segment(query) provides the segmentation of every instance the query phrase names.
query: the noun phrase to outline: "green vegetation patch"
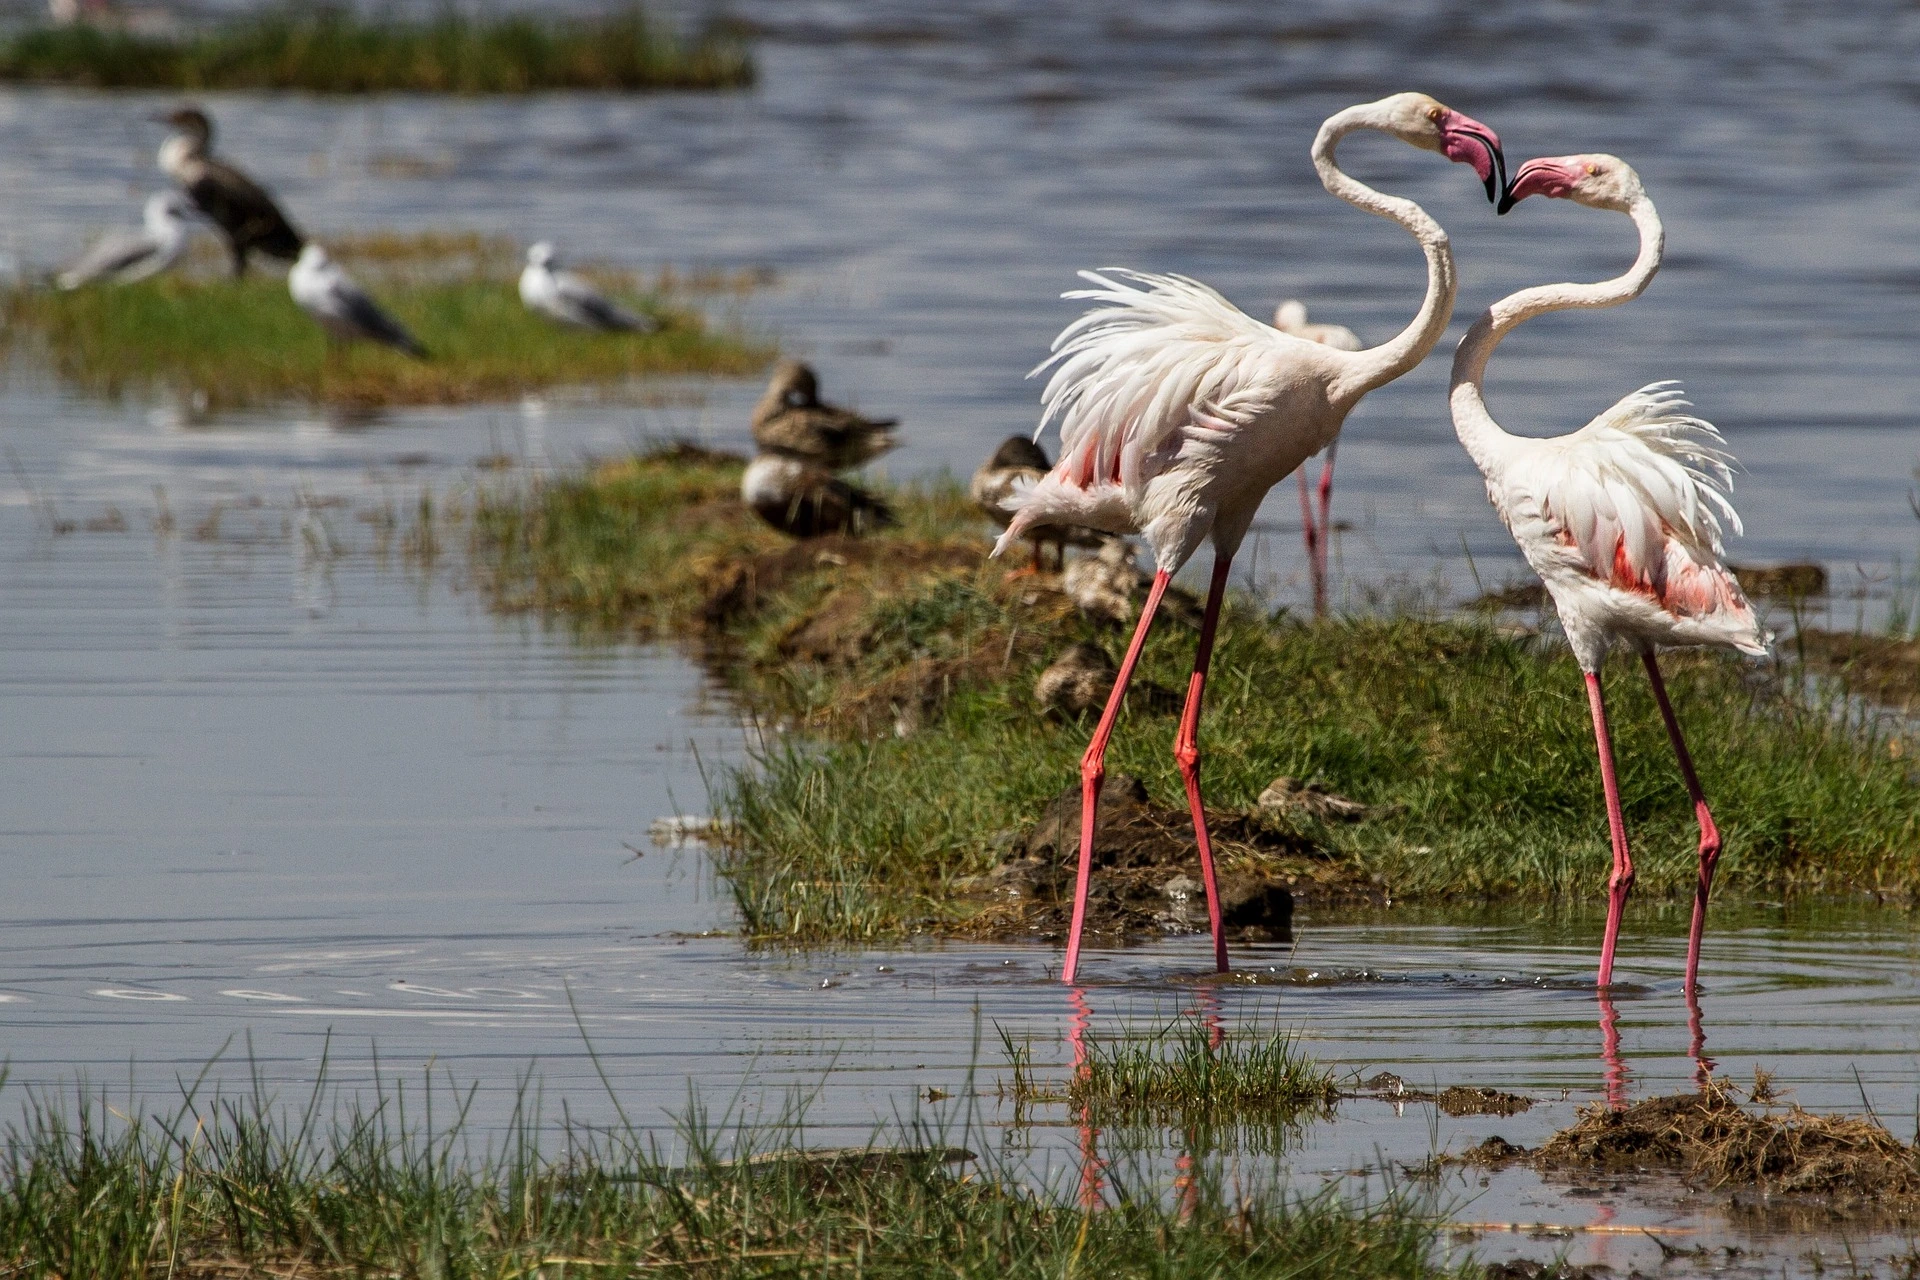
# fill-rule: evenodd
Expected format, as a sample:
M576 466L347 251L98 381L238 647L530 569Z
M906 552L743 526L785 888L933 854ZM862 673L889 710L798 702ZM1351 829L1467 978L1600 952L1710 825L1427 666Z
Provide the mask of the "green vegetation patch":
M610 628L692 636L762 715L799 728L717 783L716 804L738 835L719 855L750 936L794 942L863 941L916 932L1029 936L1052 933L1051 901L1007 890L1027 831L1077 775L1093 717L1044 716L1032 693L1039 670L1074 642L1098 645L1117 660L1127 637L1079 615L1051 576L1022 575L984 557L987 530L950 488L894 493L904 527L867 539L790 543L759 528L734 496L738 462L663 454L480 504L475 555L496 599ZM1222 623L1201 731L1205 788L1221 830L1270 832L1297 852L1282 856L1249 836L1221 841L1222 873L1283 875L1295 896L1595 898L1609 867L1606 821L1581 677L1564 646L1469 619L1405 616L1299 621L1234 597ZM1790 662L1776 670L1698 652L1664 657L1670 688L1726 843L1718 882L1730 893L1911 892L1920 881L1920 782L1908 740ZM1616 660L1606 675L1626 814L1643 896L1690 894L1698 834L1655 704L1638 665ZM1108 773L1141 779L1154 813L1184 815L1183 792L1171 753L1175 703L1145 697L1122 714ZM1358 821L1255 809L1258 796L1280 775L1320 785L1365 807ZM1184 689L1195 646L1192 630L1168 624L1146 646L1140 677L1167 690Z
M550 19L533 13L465 15L449 6L422 22L359 15L350 7L297 8L289 5L175 35L155 35L83 23L29 28L0 41L0 81L177 90L295 90L330 93L522 93L539 90L729 89L752 84L754 65L742 42L716 30L688 39L678 39L636 6L577 20Z
M1226 1036L1216 1021L1184 1016L1146 1033L1086 1040L1083 1057L1062 1087L1036 1078L1028 1049L1003 1034L1003 1049L1013 1073L1008 1088L1016 1103L1065 1102L1089 1122L1122 1122L1236 1124L1255 1119L1290 1118L1308 1110L1328 1108L1341 1096L1332 1074L1301 1051L1293 1034L1286 1031L1248 1031Z
M588 332L560 326L523 308L514 285L520 265L516 246L468 237L414 237L383 237L338 243L336 257L428 349L432 359L421 361L363 342L332 350L320 326L292 302L283 272L270 267L238 280L191 270L119 287L90 287L68 292L23 287L4 296L7 344L24 355L45 359L64 381L94 395L169 392L198 407L233 408L289 399L369 407L497 400L557 387L616 387L649 375L753 373L771 352L741 334L711 328L695 303L696 291L671 276L649 282L603 273L600 282L661 322L650 334Z
M1201 1170L1175 1202L1109 1168L1098 1208L1075 1203L914 1131L866 1149L805 1152L796 1124L742 1133L739 1148L722 1153L704 1126L682 1126L687 1155L672 1166L632 1132L543 1131L523 1113L502 1137L406 1126L398 1090L379 1106L281 1113L259 1097L191 1099L170 1115L130 1117L98 1098L33 1099L0 1145L0 1264L10 1275L118 1280L273 1275L321 1277L803 1276L920 1277L936 1259L942 1276L1000 1278L1119 1275L1407 1280L1436 1275L1437 1222L1400 1200L1356 1208L1323 1193L1310 1198ZM465 1094L439 1101L460 1117Z

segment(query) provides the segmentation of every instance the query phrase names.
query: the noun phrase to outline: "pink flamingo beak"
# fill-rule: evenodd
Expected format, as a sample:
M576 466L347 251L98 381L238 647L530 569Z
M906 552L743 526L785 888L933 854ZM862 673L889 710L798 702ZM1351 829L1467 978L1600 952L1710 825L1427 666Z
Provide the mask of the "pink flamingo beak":
M1584 170L1570 161L1553 157L1531 159L1521 166L1498 205L1498 213L1505 214L1520 200L1537 193L1552 198L1566 198L1584 175Z
M1448 109L1439 122L1442 134L1442 151L1448 159L1470 165L1485 185L1490 202L1497 201L1505 184L1506 172L1503 151L1497 134L1489 127L1459 112Z

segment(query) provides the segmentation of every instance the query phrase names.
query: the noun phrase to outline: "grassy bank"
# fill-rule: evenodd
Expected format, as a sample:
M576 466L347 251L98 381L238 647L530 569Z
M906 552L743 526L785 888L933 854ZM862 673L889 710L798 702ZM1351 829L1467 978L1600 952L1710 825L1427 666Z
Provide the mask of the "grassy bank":
M698 1124L684 1127L686 1152L672 1164L630 1135L568 1130L554 1155L540 1155L538 1127L523 1118L489 1145L459 1130L409 1127L398 1093L380 1106L347 1109L329 1119L312 1108L282 1113L257 1097L191 1100L172 1114L131 1119L99 1097L38 1101L5 1133L0 1156L0 1263L9 1275L113 1279L247 1275L465 1277L626 1275L919 1277L938 1258L942 1274L963 1277L1094 1275L1399 1278L1431 1276L1436 1224L1400 1202L1354 1209L1323 1193L1309 1200L1237 1179L1229 1192L1202 1173L1176 1206L1116 1165L1107 1170L1104 1207L1094 1213L913 1131L896 1144L824 1153L797 1150L798 1128L768 1126L724 1154Z
M5 296L6 341L17 353L45 360L65 382L92 394L168 392L209 408L230 408L287 399L369 406L492 401L559 386L615 386L650 374L747 374L759 369L770 353L740 334L710 327L689 291L673 282L606 275L603 283L663 324L651 334L597 333L567 329L527 312L516 294L517 247L468 237L427 236L341 242L336 256L428 349L434 358L422 362L364 343L333 354L320 327L291 301L283 272L268 266L237 282L214 273L187 271L123 287L57 291L21 288Z
M983 558L985 529L953 491L899 493L904 527L861 542L787 543L756 527L735 499L736 464L662 457L611 466L519 496L481 502L475 558L498 603L553 612L600 628L698 636L761 712L800 727L719 785L718 804L743 835L721 858L750 936L814 942L1035 927L994 891L1023 832L1076 776L1090 721L1041 716L1031 693L1038 670L1072 642L1095 643L1117 658L1125 637L1082 618L1049 577L1016 576ZM1258 819L1298 853L1291 861L1253 841L1221 841L1226 875L1285 873L1295 893L1546 898L1597 893L1607 867L1606 824L1580 677L1563 645L1508 633L1479 620L1405 616L1308 622L1269 617L1236 598L1223 622L1202 730L1206 789L1221 818L1246 823L1261 791L1280 774L1316 782L1368 806L1365 821L1332 823L1281 814ZM1671 688L1726 841L1720 881L1730 893L1911 892L1920 882L1920 790L1910 746L1790 665L1777 669L1684 653L1665 659ZM1685 894L1694 875L1694 821L1643 676L1617 662L1607 680L1641 893ZM1142 779L1151 801L1176 813L1185 807L1169 747L1176 721L1164 704L1147 699L1124 715L1108 770ZM1191 631L1168 626L1148 644L1141 676L1170 690L1184 687L1194 645Z
M287 6L168 36L83 24L30 28L0 41L0 81L193 91L214 90L294 90L329 93L514 93L562 89L606 90L723 89L751 85L755 70L743 44L714 32L688 40L678 39L636 6L570 22L523 14L464 15L449 8L423 22L362 16L346 6L304 9Z

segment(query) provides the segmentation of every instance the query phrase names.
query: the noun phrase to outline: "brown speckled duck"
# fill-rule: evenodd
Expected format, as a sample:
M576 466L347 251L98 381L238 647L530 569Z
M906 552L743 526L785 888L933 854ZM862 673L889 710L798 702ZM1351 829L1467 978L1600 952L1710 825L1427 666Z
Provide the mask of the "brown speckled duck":
M766 390L754 410L751 424L754 440L763 449L780 449L790 456L809 460L833 472L859 467L895 447L894 429L898 419L869 419L819 399L817 374L808 364L786 359L777 366Z

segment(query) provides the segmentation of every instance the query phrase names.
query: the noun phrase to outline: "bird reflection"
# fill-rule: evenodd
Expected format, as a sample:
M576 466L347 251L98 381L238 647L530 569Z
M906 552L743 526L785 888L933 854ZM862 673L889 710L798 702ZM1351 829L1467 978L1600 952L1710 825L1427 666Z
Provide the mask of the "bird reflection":
M1207 1135L1198 1120L1191 1120L1183 1127L1181 1147L1175 1158L1174 1193L1181 1221L1189 1221L1198 1206L1199 1187L1198 1168L1209 1144ZM1192 1013L1206 1029L1208 1049L1216 1052L1224 1043L1224 1026L1220 1015L1218 991L1211 987L1198 987Z
M1601 1054L1606 1100L1610 1110L1625 1109L1629 1073L1620 1051L1619 1022L1617 1007L1604 989L1598 993ZM1697 1086L1704 1091L1709 1086L1718 1062L1707 1055L1702 1008L1697 992L1689 987L1685 993L1689 1037L1688 1056L1694 1065L1693 1077Z
M1102 1205L1104 1167L1098 1156L1099 1129L1092 1124L1090 1094L1083 1093L1083 1102L1077 1117L1081 1152L1080 1205L1089 1212ZM1078 1084L1090 1078L1091 1068L1086 1036L1092 1012L1083 988L1076 985L1069 988L1068 997L1073 1010L1068 1027L1068 1038L1071 1049L1074 1078Z
M1598 994L1600 1012L1599 1022L1602 1044L1601 1052L1606 1100L1609 1108L1616 1111L1625 1109L1628 1073L1621 1055L1618 1025L1618 1011L1609 995L1603 987Z
M1705 1038L1702 1011L1696 987L1688 986L1685 993L1690 1037L1689 1055L1695 1063L1694 1079L1697 1085L1703 1092L1708 1089L1717 1063L1705 1055Z

